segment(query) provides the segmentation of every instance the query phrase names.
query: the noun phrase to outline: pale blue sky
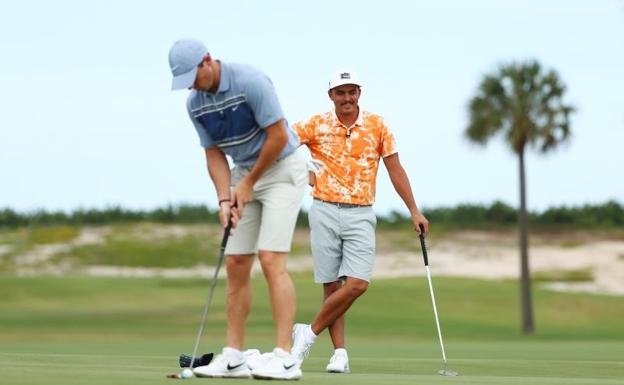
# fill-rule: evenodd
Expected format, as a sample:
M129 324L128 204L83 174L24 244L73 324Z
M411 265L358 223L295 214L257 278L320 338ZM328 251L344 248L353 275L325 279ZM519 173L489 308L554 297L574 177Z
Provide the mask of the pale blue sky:
M118 204L130 208L152 208L172 203L216 204L214 190L205 169L202 150L185 110L186 91L171 93L167 53L171 44L182 36L203 40L215 58L255 65L272 77L288 120L293 122L331 108L325 89L330 72L339 67L352 67L364 81L361 106L385 117L398 139L401 159L411 179L417 201L421 207L490 202L499 199L516 206L518 199L517 161L499 139L483 149L472 146L462 136L467 123L466 105L484 74L493 71L499 63L535 58L547 68L555 68L568 86L567 100L579 110L572 118L573 137L569 145L547 156L528 155L528 208L539 211L554 205L600 203L612 198L624 203L624 0L435 1L247 1L225 2L191 1L23 1L0 4L0 107L0 206L21 210L90 208ZM382 167L378 178L377 211L404 210Z

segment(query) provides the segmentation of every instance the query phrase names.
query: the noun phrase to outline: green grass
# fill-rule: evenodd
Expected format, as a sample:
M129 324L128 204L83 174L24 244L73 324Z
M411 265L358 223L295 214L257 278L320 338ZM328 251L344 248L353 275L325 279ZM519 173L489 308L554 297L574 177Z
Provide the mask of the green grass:
M568 240L570 241L564 241L560 243L560 247L563 248L568 249L577 248L583 245L583 242L572 240Z
M26 227L17 229L0 231L0 244L5 244L24 243L36 245L41 244L46 244L60 242L68 242L74 239L79 235L80 229L73 226L62 226L37 227L29 228Z
M0 339L53 335L66 338L81 334L103 333L113 330L120 340L138 335L158 336L163 332L183 337L188 335L188 325L196 321L208 289L209 279L136 279L79 277L24 277L1 276L0 284ZM519 331L519 311L517 285L516 281L485 281L470 279L433 277L439 310L446 327L445 333L449 338L489 340L505 339L524 340ZM349 329L351 334L366 336L427 338L431 336L432 314L426 279L417 277L408 279L373 280L369 290L350 311ZM531 339L624 339L621 321L624 317L624 301L621 297L553 292L535 288L537 335ZM254 282L254 312L250 320L250 332L259 335L271 334L273 329L264 280L257 278ZM298 318L303 320L313 318L321 299L320 288L313 284L311 274L296 274L295 280L298 291ZM220 279L211 312L211 321L220 333L225 322L224 295L225 281Z
M213 265L217 262L222 233L221 227L214 225L169 225L145 222L95 227L50 226L13 229L0 229L0 245L5 247L0 259L0 272L9 273L14 272L17 265L16 258L34 250L40 245L67 244L67 250L53 254L47 264L55 264L69 263L75 267L97 265L164 268L187 268L202 264ZM292 255L310 255L308 229L298 229L293 240ZM87 233L97 232L96 241L78 244L72 243L82 232Z
M441 368L435 344L428 342L357 341L350 346L352 375L331 375L323 372L329 352L329 346L323 342L318 343L305 363L302 384L335 384L505 384L583 384L592 385L621 384L624 366L621 360L622 347L614 343L567 342L569 343L538 342L514 343L496 342L485 344L470 342L458 342L454 344L449 368L460 373L460 377L450 378L438 376L435 372ZM0 363L3 368L3 384L169 384L164 374L179 371L175 366L177 354L182 351L188 351L191 340L184 344L164 340L147 343L132 343L126 342L86 344L46 343L38 345L36 349L75 351L75 353L34 353L28 352L0 353ZM193 381L215 384L238 384L248 380L197 379Z
M577 269L573 270L561 270L541 271L533 273L532 278L534 282L591 282L594 280L593 271L590 269Z
M39 246L50 244L71 242L79 236L80 232L79 228L72 226L58 225L60 226L25 227L17 229L0 229L0 246L6 247L6 251L0 254L0 272L10 272L14 271L16 265L15 260L17 256L29 253Z
M55 226L53 227L41 227L32 229L28 234L28 242L36 244L45 244L71 241L79 235L80 229L72 226Z
M535 288L536 335L524 338L519 331L518 296L516 283L512 281L485 281L455 278L434 278L437 300L451 369L460 371L461 377L447 378L435 375L441 361L426 279L418 278L374 281L369 290L349 311L347 323L347 341L354 373L343 376L328 375L322 371L332 350L327 335L320 336L305 364L303 383L372 384L621 384L624 377L624 301L621 297L553 292ZM70 277L30 277L0 276L0 363L3 384L166 384L165 373L176 371L177 355L192 349L197 326L208 289L209 279L142 279ZM268 350L272 348L273 327L263 279L253 280L254 303L248 326L247 346ZM220 279L200 351L218 351L225 341L224 281ZM321 300L320 288L313 284L310 274L299 274L294 276L298 294L298 321L307 321L313 316ZM197 380L220 384L242 383L238 380Z
M211 265L215 265L218 255L214 250L218 250L218 245L214 240L190 235L172 239L158 239L148 242L140 240L127 238L111 238L105 244L78 246L66 252L55 255L53 261L58 262L62 260L71 260L74 265L104 265L115 266L177 268L194 266L201 263Z
M75 266L98 265L169 268L178 267L190 267L199 264L213 264L217 261L220 239L219 227L203 225L191 225L183 226L142 223L111 226L104 236L103 242L76 246L67 251L54 256L53 262L58 263L64 260L71 261Z

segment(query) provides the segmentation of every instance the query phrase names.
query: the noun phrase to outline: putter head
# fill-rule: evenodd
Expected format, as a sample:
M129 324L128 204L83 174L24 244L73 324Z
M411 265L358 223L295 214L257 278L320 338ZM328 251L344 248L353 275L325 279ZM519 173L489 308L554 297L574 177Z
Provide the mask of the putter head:
M454 377L459 375L458 372L452 371L446 369L442 369L438 371L438 374L444 376L449 376Z
M213 360L214 353L208 353L201 356L202 357L197 357L193 363L193 367L204 366L209 364ZM181 368L189 367L192 360L192 356L184 354L180 354L179 360L179 364Z

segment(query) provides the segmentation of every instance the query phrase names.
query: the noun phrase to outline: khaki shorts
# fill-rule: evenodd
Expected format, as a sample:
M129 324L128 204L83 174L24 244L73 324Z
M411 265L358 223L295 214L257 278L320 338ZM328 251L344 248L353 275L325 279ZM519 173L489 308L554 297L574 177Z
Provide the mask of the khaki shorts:
M230 255L256 254L258 250L278 252L290 252L293 235L303 196L308 182L308 177L306 161L299 154L295 153L272 165L253 186L253 199L245 206L242 217L227 243L225 254ZM233 187L249 173L249 168L237 166L232 169L231 176L231 186Z

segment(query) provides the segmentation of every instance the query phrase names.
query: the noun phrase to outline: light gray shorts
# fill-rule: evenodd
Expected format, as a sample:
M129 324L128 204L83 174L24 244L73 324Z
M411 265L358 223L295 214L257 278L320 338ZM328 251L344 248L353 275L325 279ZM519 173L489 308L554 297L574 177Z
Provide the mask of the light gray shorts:
M364 207L344 208L328 203L314 200L309 213L309 221L311 232L311 245L314 261L315 283L330 283L346 277L352 277L364 280L370 281L375 253L375 229L377 220L372 207Z
M306 161L297 152L276 163L267 170L256 183L253 188L253 198L244 208L243 215L229 239L225 251L225 255L256 254L258 250L278 252L290 252L293 234L303 197L308 181L308 175ZM243 177L249 173L249 168L236 166L231 171L231 184L233 188Z

